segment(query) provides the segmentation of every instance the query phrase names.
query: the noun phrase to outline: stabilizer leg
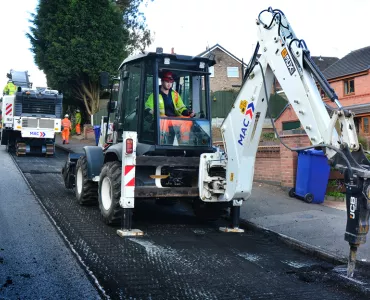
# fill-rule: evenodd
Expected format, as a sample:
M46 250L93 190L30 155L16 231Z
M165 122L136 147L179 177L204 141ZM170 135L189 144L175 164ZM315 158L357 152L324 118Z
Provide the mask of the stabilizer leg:
M131 236L141 236L144 234L143 231L142 231L138 229L132 229L132 220L133 208L123 208L122 216L121 221L121 229L117 230L117 234L122 237Z
M220 227L219 230L223 232L230 232L243 233L244 231L243 229L239 228L240 222L240 209L242 201L238 201L234 200L233 202L233 206L231 206L231 220L232 222L231 227Z

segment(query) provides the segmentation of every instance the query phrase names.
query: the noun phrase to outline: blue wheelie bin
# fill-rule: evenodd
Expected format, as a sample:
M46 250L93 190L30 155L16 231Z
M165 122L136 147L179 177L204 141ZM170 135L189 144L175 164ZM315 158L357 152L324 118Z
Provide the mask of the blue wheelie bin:
M101 126L97 125L96 124L93 128L94 130L96 145L100 144L99 143L100 136L101 130Z
M296 186L288 192L290 196L299 198L309 203L322 203L324 200L330 173L330 167L327 158L321 150L317 150L309 149L311 150L300 151L298 154L298 158L296 182Z

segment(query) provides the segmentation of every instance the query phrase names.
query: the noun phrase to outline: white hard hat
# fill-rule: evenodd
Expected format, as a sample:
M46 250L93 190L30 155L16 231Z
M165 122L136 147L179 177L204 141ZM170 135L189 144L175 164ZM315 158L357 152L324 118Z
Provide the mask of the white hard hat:
M76 112L80 112L79 108L78 110L77 108Z
M65 118L68 118L70 116L67 114L65 114Z

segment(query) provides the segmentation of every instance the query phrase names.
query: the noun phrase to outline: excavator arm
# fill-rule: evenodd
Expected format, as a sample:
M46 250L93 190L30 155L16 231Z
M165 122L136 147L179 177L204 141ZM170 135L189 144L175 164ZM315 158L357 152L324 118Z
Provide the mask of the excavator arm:
M327 157L331 165L344 173L345 177L347 209L347 223L345 240L349 242L350 250L348 269L348 276L353 276L357 247L365 242L369 227L370 185L367 180L370 176L370 164L358 142L353 114L342 107L334 91L313 61L304 41L297 38L283 12L270 8L260 13L257 20L258 43L245 75L243 85L231 110L221 126L225 153L218 152L212 155L208 154L201 157L201 163L199 183L201 199L205 201L232 201L234 207L238 207L250 197L252 188L255 160L263 124L269 109L269 100L274 78L277 79L285 93L289 102L297 115L312 144L310 147L290 149L297 151L311 148L322 149ZM333 108L322 101L318 84L337 107ZM211 170L225 168L226 172L224 178ZM233 225L238 227L238 220L234 212ZM340 128L339 133L335 128Z

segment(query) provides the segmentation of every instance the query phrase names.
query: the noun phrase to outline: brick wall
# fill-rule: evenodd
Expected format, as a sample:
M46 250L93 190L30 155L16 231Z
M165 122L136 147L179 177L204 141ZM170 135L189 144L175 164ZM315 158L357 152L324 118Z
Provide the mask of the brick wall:
M294 187L295 185L296 174L297 164L297 156L298 158L297 152L285 148L281 143L280 148L281 172L281 186L286 187ZM282 135L281 138L284 143L291 148L296 148L303 147L311 145L309 138L306 134L298 134L294 135Z
M275 126L277 130L278 133L282 133L282 129L283 123L288 121L290 122L295 121L299 121L299 120L295 112L291 106L288 106L285 110L275 122Z
M241 63L236 60L220 49L216 48L212 52L215 56L216 63L214 66L214 77L210 77L210 87L212 92L233 89L239 89L239 87L232 87L232 85L241 85L242 77ZM238 67L239 71L239 77L232 78L227 77L227 67Z
M257 153L255 167L254 180L260 182L264 182L281 186L286 188L295 187L297 163L298 156L296 152L285 148L282 144L275 146L260 146ZM283 142L290 147L293 148L309 146L311 144L307 135L305 134L297 134L293 135L282 135L280 136Z
M280 151L280 146L262 146L264 147L259 147L256 158L254 173L254 181L260 181L272 184L279 185L281 184L281 174Z
M357 104L370 103L370 87L369 83L370 79L370 74L360 76L354 77L355 93L348 95L344 95L344 80L330 81L330 85L332 86L336 93L342 105L345 106ZM323 99L331 104L332 102L327 98Z

